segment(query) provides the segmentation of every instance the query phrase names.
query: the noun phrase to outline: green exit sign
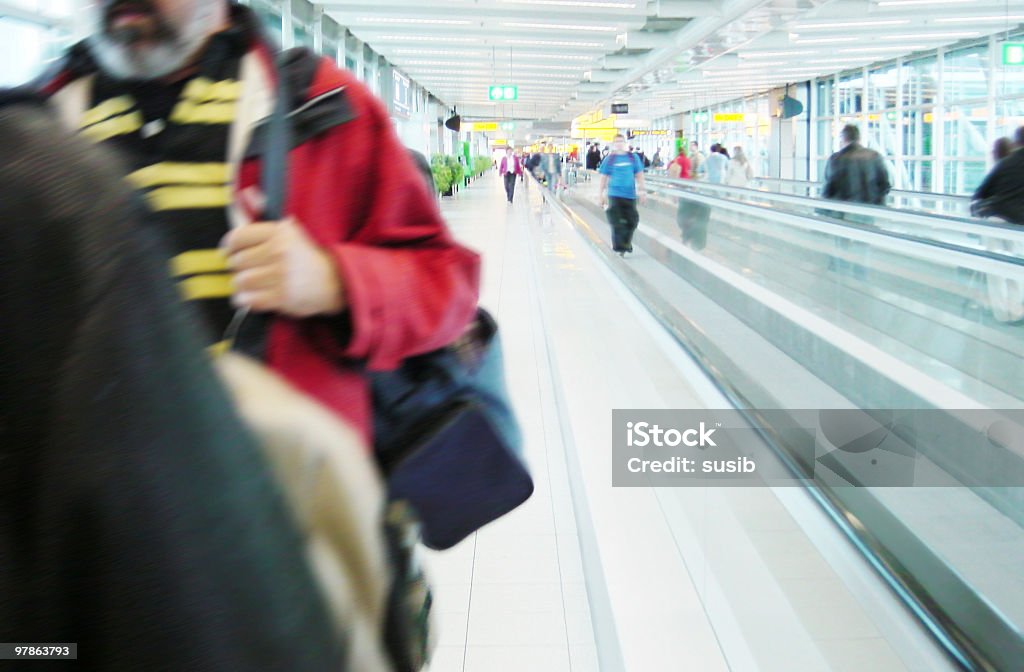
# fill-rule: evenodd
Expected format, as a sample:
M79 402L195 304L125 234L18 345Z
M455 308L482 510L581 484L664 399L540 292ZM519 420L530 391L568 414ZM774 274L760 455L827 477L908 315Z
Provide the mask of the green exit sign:
M515 101L518 97L518 87L510 85L493 85L489 87L489 98L493 101Z
M1024 66L1024 42L1018 42L1014 43L1008 42L1002 44L1002 64L1005 66Z

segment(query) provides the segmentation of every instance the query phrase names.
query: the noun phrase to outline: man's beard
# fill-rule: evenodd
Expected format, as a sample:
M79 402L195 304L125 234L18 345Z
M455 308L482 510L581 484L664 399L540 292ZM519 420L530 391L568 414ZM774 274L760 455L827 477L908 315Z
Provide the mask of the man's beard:
M106 19L101 13L100 24L88 41L90 51L102 71L115 79L128 80L149 80L162 79L185 67L218 26L220 5L215 0L198 0L191 16L183 26L171 26L164 21L158 28L155 34L143 44L135 44L138 40L129 30L121 29L112 34L107 30ZM156 20L163 20L153 10Z

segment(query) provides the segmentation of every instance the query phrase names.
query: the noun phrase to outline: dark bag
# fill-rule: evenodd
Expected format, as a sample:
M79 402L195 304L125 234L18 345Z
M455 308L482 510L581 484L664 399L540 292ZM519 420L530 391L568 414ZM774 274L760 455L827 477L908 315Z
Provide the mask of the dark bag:
M408 501L420 520L424 544L435 549L448 549L475 531L522 504L533 493L533 484L522 458L522 441L505 386L502 354L495 320L482 308L464 336L451 346L405 360L396 371L369 372L374 414L374 451L387 480L391 499ZM287 111L280 103L268 123L262 178L268 220L283 217L287 155L292 131L286 121ZM267 326L267 316L241 314L232 330L243 343L261 343ZM279 101L287 99L283 75L279 77Z
M533 483L523 461L521 435L507 396L501 347L495 321L482 308L465 336L449 347L405 360L398 370L371 374L374 411L375 451L387 478L392 498L409 501L421 519L424 544L435 549L448 549L488 523L516 508L533 494Z

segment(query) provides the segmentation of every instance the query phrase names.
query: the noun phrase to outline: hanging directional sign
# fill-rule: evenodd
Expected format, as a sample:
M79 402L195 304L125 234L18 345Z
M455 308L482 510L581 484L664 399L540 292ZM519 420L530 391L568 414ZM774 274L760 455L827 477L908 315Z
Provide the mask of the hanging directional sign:
M489 88L489 99L493 101L514 101L518 99L518 87L513 85L491 85Z
M628 104L624 103L613 103L611 106L611 114L628 114L629 110Z

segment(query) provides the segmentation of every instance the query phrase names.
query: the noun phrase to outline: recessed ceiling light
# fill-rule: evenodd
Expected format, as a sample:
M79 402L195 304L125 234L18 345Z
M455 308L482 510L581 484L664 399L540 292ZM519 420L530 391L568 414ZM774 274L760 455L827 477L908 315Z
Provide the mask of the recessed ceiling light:
M796 45L809 44L832 44L852 42L862 41L864 38L851 36L805 39L800 39L800 35L794 33L790 35L791 42Z
M891 19L889 20L876 20L860 21L854 20L843 22L817 23L803 23L793 26L794 30L819 30L839 28L847 29L850 28L874 27L907 25L912 22L908 19L904 20L898 19Z
M986 16L946 18L940 18L933 20L937 23L966 23L970 22L979 23L997 23L1005 21L1024 21L1024 14L1017 14L1019 15Z
M359 17L357 20L361 23L407 24L449 25L469 25L473 22L467 20L439 19L404 17Z
M580 42L570 41L555 41L533 40L517 40L509 39L504 41L508 44L514 44L534 46L553 46L576 47L584 47L597 48L605 46L603 43Z
M615 26L595 26L564 24L539 23L502 22L502 26L513 28L542 29L550 29L572 31L613 32L620 30Z
M385 35L374 38L377 41L411 41L434 42L461 43L479 43L482 39L473 37L445 37L422 35Z
M976 30L971 32L930 33L907 34L901 35L882 35L877 37L877 39L886 40L934 39L959 39L979 36L981 33Z

